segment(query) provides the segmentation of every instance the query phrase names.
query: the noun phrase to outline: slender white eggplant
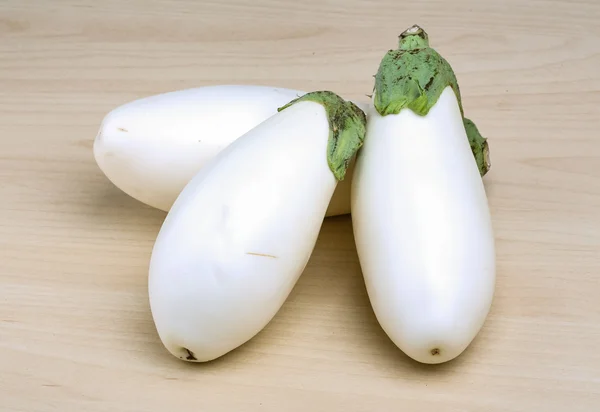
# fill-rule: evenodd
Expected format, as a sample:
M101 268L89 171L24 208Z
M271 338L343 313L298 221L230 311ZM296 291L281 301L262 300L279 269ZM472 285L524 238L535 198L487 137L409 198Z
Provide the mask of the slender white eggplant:
M489 168L487 141L481 136L472 122L464 118L459 89L454 73L446 60L429 46L427 34L417 25L401 34L399 49L389 51L383 59L376 76L373 104L368 113L367 133L363 147L357 156L352 188L352 219L357 249L370 301L380 325L395 344L410 357L422 363L441 363L455 358L467 348L482 327L492 303L495 283L495 254L493 230L485 189L481 177Z
M366 115L355 105L330 92L311 92L282 106L279 112L246 133L222 151L193 177L180 194L167 215L153 248L149 272L149 298L153 318L161 340L170 353L183 360L202 362L218 358L248 341L267 325L283 304L305 267L314 248L326 211L338 182L343 180L349 163L364 140Z
M188 89L151 96L136 100L115 108L104 117L94 143L94 156L99 167L113 184L135 199L161 210L168 211L183 188L200 169L233 141L271 116L277 113L277 109L293 99L304 95L305 91L254 85L221 85ZM349 213L350 201L350 179L341 182L333 197L327 215L333 215Z

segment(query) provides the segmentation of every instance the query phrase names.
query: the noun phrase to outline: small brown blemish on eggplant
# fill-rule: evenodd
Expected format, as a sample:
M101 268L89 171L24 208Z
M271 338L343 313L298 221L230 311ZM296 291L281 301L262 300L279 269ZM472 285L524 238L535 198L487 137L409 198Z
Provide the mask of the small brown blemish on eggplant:
M248 255L257 256L273 258L277 258L278 257L273 255L267 254L265 254L250 252L245 253Z
M128 131L128 130L122 127L118 127L120 128L116 128L118 129L116 130L127 133Z
M441 352L439 348L433 348L430 352L432 356L436 356L440 355L440 351Z
M197 359L194 354L193 352L186 348L182 348L187 352L186 360L195 361L197 361Z

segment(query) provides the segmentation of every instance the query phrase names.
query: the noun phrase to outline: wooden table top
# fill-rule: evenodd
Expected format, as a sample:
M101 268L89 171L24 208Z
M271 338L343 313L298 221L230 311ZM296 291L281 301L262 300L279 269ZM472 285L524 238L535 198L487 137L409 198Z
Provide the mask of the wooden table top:
M600 409L600 1L588 0L476 1L430 2L337 0L279 1L270 0L180 1L3 0L0 7L0 411L392 411L595 411ZM160 342L152 322L147 297L147 273L151 248L165 215L129 197L114 186L96 166L91 147L102 117L116 106L143 96L212 84L255 84L311 90L331 89L350 99L366 101L382 55L396 44L397 34L416 22L428 31L432 45L450 61L458 76L466 111L490 140L493 167L485 179L496 235L498 280L492 310L480 335L458 359L438 366L421 365L404 356L384 334L375 319L366 294L348 216L326 219L311 261L283 308L265 330L244 346L211 364L186 364L169 355Z

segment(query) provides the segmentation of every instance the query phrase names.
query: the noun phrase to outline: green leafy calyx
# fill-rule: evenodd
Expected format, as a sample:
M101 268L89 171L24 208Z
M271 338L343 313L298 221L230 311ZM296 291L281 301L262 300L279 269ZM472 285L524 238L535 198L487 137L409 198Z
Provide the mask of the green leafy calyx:
M481 176L483 176L490 170L491 166L488 143L486 138L482 136L474 122L467 118L463 118L463 122L469 142L471 148L473 153Z
M398 49L389 51L382 60L375 78L374 106L380 115L398 114L403 108L408 108L420 115L426 115L435 104L443 91L448 86L452 87L460 104L460 92L455 75L450 65L439 53L429 46L428 34L418 26L414 26L404 32L400 36Z

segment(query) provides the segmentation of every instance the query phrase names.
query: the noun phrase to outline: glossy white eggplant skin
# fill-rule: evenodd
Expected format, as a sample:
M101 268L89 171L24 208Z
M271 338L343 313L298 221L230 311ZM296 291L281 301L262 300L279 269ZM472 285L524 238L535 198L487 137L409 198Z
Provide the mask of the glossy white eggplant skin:
M114 109L104 117L94 143L94 156L99 167L112 183L127 194L144 203L167 212L183 188L200 169L233 141L277 112L277 108L306 93L298 90L254 85L217 85L183 90L151 96L130 102ZM327 215L347 214L350 209L350 178L341 182L340 187L333 198Z
M326 112L322 104L304 100L291 106L260 124L222 151L186 185L168 214L153 248L149 274L149 297L152 314L161 340L170 353L183 360L203 362L218 358L246 342L264 328L282 306L304 269L314 248L325 213L337 182L327 163L329 128Z
M457 99L451 88L447 87L426 116L420 116L408 109L382 117L372 106L369 111L365 142L357 157L352 186L352 220L357 249L370 301L381 326L394 343L411 358L423 363L442 363L455 358L465 350L481 329L492 303L495 283L495 251L493 231L485 189L466 136Z

